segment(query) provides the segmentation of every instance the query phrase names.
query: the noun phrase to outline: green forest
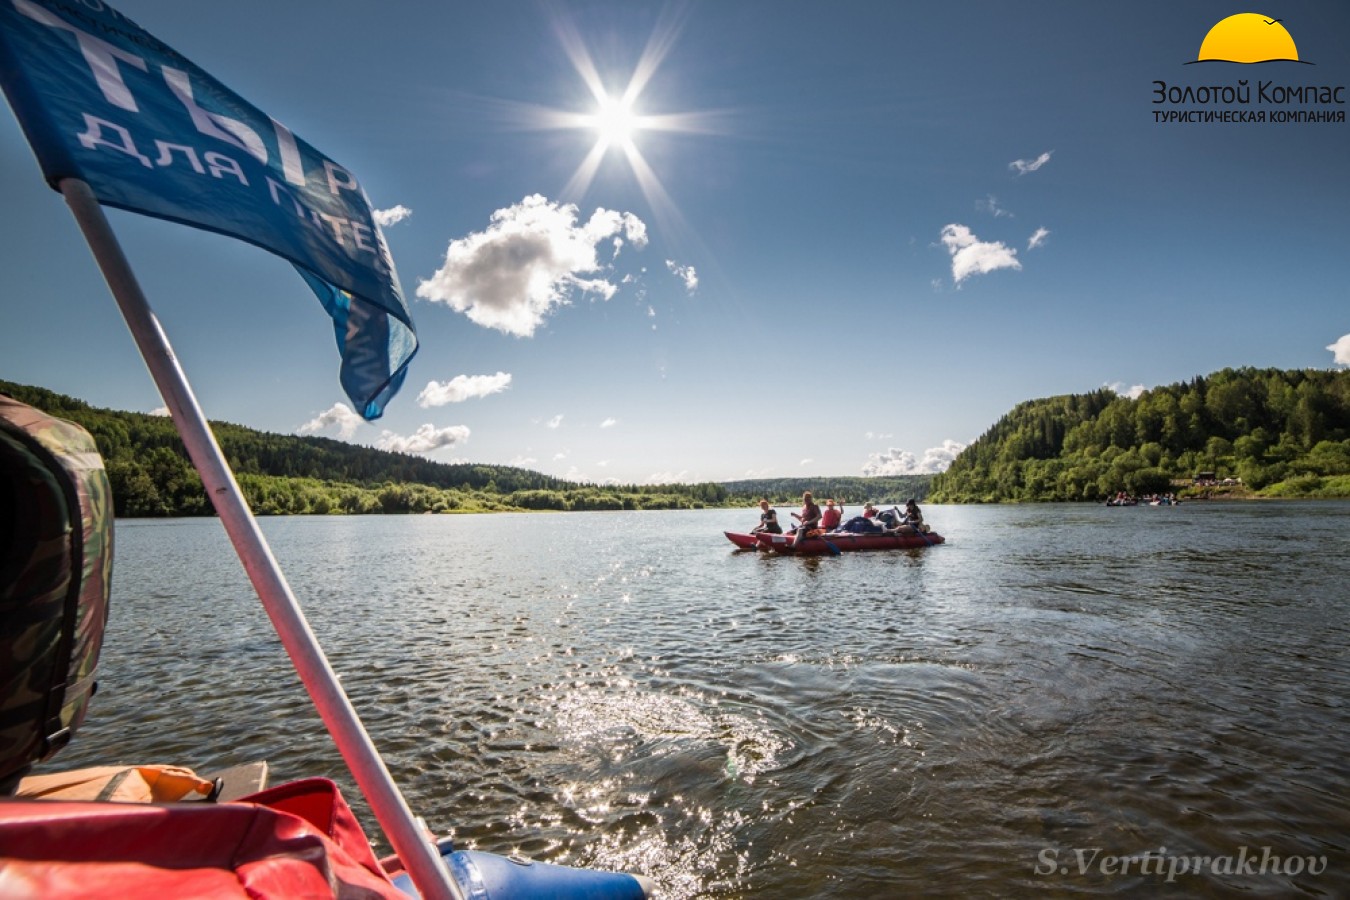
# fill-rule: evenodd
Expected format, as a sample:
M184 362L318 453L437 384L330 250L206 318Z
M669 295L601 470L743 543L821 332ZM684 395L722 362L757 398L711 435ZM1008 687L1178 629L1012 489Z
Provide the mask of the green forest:
M698 484L602 485L568 482L525 469L496 465L448 464L323 438L266 433L224 422L212 422L213 431L251 507L258 515L442 513L543 510L563 511L670 509L751 506L762 496L776 505L795 505L804 489L858 508L865 500L888 505L912 497L937 502L1101 501L1122 491L1134 496L1172 492L1181 496L1350 497L1350 371L1229 369L1127 398L1105 389L1020 403L959 455L947 472L934 476L780 478ZM0 392L85 427L98 442L112 486L118 517L198 516L215 514L171 420L164 416L100 409L65 395L0 380Z
M504 466L436 463L419 456L384 451L324 438L272 434L222 422L211 422L212 429L253 511L259 515L452 513L543 510L562 511L676 509L752 505L763 495L778 503L792 503L808 488L820 495L889 502L924 493L929 477L876 478L782 479L737 482L732 484L598 485L567 482L528 470ZM79 400L41 388L0 381L0 391L52 415L78 423L92 434L104 459L118 517L158 517L215 515L201 482L169 417L95 408Z
M1243 369L1228 369L1183 383L1156 388L1133 400L1105 389L1086 394L1060 396L1020 403L961 453L946 472L934 477L928 499L939 502L1099 501L1123 491L1134 496L1173 492L1181 496L1350 497L1350 371Z

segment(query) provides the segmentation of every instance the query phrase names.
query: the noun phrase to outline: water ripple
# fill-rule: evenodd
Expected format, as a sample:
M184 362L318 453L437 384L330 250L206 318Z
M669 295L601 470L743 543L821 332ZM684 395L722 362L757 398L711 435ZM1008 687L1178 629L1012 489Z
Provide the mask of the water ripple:
M1043 893L1150 895L1168 890L1156 877L1034 873L1040 854L1094 846L1119 857L1161 847L1215 857L1265 845L1282 854L1323 854L1333 861L1323 875L1193 876L1172 887L1189 896L1350 893L1346 860L1350 661L1350 504L1275 503L1124 509L1093 507L935 507L927 511L949 543L921 551L804 559L730 552L720 532L746 524L740 512L578 514L537 516L267 519L262 523L332 663L415 810L462 845L650 874L665 898L762 897L1019 896ZM202 771L267 757L278 781L317 773L337 778L377 842L380 838L214 521L153 522L119 521L112 616L91 717L54 768L121 760L184 763Z

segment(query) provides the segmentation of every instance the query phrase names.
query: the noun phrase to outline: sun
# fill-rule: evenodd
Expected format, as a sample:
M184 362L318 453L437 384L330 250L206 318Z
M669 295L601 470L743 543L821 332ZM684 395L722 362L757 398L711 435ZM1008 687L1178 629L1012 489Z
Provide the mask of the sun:
M1279 20L1255 13L1240 13L1225 18L1212 27L1202 42L1197 61L1215 60L1239 63L1255 63L1271 61L1298 61L1298 51L1292 37Z
M634 110L632 101L624 97L616 98L603 93L597 100L597 109L589 118L589 125L596 133L597 141L605 147L619 147L627 150L633 145L636 133L644 127L642 119Z
M669 160L675 135L721 136L736 133L743 114L736 110L712 109L672 112L652 110L643 95L674 46L688 12L688 6L665 5L625 83L621 69L612 69L603 75L571 19L559 12L553 20L555 33L585 91L572 109L503 102L504 116L526 130L553 130L582 132L590 138L590 147L558 194L564 199L577 202L586 196L604 167L627 169L659 224L669 233L688 232L679 209L645 155L643 146Z

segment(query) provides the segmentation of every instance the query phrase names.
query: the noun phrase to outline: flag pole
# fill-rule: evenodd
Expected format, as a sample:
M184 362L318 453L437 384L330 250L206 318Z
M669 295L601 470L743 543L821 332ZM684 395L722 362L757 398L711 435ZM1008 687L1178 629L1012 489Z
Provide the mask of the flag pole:
M465 899L457 884L450 879L432 843L426 837L350 703L267 544L210 429L172 349L90 187L82 180L67 177L58 184L113 294L220 519L295 668L363 794L422 897Z

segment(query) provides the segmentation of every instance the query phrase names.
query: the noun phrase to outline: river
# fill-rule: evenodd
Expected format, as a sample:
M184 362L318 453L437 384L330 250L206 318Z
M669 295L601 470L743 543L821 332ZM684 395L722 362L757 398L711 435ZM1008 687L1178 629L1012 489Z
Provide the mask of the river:
M918 550L800 559L737 551L720 533L757 522L757 510L262 519L262 527L321 643L411 805L435 831L474 848L652 875L665 898L1103 895L1122 896L1343 896L1350 892L1350 615L1350 503L1239 502L1129 508L1075 505L924 508L947 544ZM266 758L275 782L319 774L337 779L378 845L384 845L215 520L124 520L117 522L112 613L91 714L73 742L46 770L112 762L170 762L205 771Z

